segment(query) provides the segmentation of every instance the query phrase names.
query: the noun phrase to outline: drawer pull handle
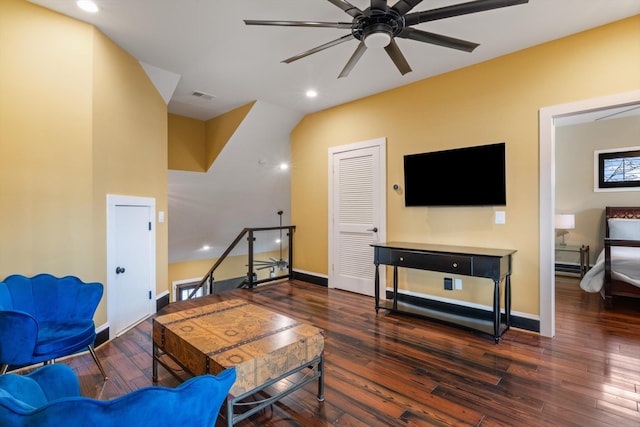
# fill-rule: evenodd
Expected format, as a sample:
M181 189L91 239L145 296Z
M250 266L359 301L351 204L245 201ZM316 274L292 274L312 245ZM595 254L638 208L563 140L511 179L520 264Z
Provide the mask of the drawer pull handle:
M402 257L400 257L400 261L404 261L404 258Z
M454 262L453 265L454 268L457 268L458 267L458 263Z

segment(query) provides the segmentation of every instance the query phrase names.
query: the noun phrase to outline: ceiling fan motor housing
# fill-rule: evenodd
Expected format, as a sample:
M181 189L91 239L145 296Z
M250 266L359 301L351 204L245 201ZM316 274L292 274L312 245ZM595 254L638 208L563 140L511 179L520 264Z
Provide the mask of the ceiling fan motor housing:
M361 15L354 20L352 26L352 33L355 38L361 41L364 41L367 47L385 47L391 40L394 37L404 29L404 18L390 8L385 11L381 11L368 9Z

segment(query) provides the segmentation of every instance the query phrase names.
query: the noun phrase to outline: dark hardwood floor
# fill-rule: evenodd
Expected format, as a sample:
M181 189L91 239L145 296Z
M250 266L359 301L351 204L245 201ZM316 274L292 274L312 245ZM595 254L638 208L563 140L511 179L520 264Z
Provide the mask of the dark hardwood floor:
M497 346L491 337L413 317L391 314L383 310L376 316L372 298L295 281L266 286L252 291L240 290L181 304L195 304L239 297L325 329L325 401L321 403L316 400L317 385L310 384L238 425L243 426L397 426L465 425L486 426L640 426L640 415L638 411L640 376L640 304L618 301L614 310L604 310L598 294L587 294L579 289L577 279L557 276L556 338L551 339L517 329L509 330ZM84 354L60 361L74 367L81 380L83 396L110 399L151 384L151 320L147 320L120 337L97 348L110 378L104 383L90 355ZM160 367L159 384L173 387L179 382ZM175 304L164 309L173 310L179 306Z

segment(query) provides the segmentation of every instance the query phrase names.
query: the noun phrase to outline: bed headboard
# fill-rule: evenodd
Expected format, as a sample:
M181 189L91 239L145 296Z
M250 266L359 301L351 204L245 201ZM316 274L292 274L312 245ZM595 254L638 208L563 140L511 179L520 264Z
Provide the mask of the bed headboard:
M609 207L609 206L605 208L605 216L606 236L609 236L609 230L608 219L613 218L638 219L640 219L640 206L636 207Z

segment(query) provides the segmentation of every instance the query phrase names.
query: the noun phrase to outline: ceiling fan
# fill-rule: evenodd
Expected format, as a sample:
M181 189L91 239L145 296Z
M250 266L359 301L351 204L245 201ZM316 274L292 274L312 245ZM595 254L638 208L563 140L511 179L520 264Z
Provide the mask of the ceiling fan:
M354 18L351 22L288 21L276 20L244 20L246 25L317 27L348 29L351 33L284 60L282 62L289 63L350 40L355 39L361 41L338 77L346 77L354 67L368 47L379 48L383 47L402 75L412 71L395 41L396 37L413 40L468 52L473 51L480 44L412 28L412 26L426 22L468 14L526 3L529 0L479 0L418 12L408 13L423 0L400 0L391 7L387 4L387 0L371 0L370 7L362 10L344 0L327 0Z
M279 216L280 227L279 228L280 237L277 241L280 246L280 258L278 259L271 257L267 261L263 260L254 260L253 262L255 266L257 266L256 270L261 270L269 268L271 270L271 274L275 274L275 267L282 271L289 268L288 260L283 260L283 236L282 219L283 211L281 210L277 212Z

